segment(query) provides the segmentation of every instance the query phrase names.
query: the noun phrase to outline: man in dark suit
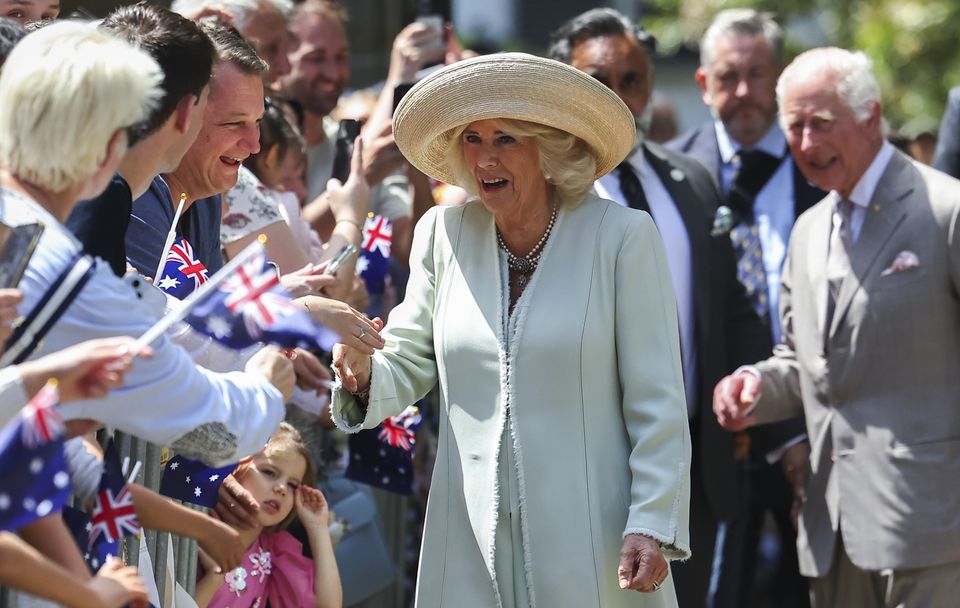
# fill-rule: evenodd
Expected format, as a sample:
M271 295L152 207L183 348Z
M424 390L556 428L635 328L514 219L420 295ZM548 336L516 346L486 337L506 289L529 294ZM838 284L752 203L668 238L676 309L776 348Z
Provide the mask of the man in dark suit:
M761 346L768 352L783 338L779 318L780 276L790 232L797 217L826 194L808 183L789 154L785 136L777 123L776 80L782 68L783 31L769 15L750 9L735 9L719 12L701 41L701 65L695 77L714 119L670 142L669 147L694 157L708 168L721 190L730 220L725 224L719 216L716 229L730 234L738 259L738 274L757 312L770 329ZM770 512L777 524L781 549L769 600L779 606L806 606L805 589L792 548L795 543L794 517L802 499L808 446L801 417L773 426L762 439L754 431L739 437L749 445L748 457L741 461L742 510L724 532L724 569L718 575L718 593L734 605L748 605L756 569L759 543L766 513Z
M946 173L956 178L960 178L960 86L950 89L946 107L941 121L933 166L937 169Z
M686 607L704 606L708 594L718 522L731 518L737 511L738 498L733 436L720 428L710 410L711 381L744 361L755 348L766 330L751 309L741 285L736 281L735 258L727 235L711 236L711 224L719 203L716 187L707 171L697 162L644 139L649 119L649 103L654 77L652 61L654 38L613 9L594 9L572 19L555 33L550 55L591 75L617 93L637 119L637 146L616 170L596 182L598 194L627 206L650 212L664 240L678 306L682 354L693 450L691 473L691 544L694 557L688 562L672 564L679 605Z

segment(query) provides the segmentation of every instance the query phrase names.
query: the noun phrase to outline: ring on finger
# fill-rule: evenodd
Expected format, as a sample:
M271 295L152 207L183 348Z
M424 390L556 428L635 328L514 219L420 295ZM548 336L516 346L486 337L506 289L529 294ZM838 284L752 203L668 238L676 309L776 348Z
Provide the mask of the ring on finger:
M661 583L654 581L653 584L654 589L653 590L654 592L659 591L661 587Z
M359 338L361 341L366 334L365 328L361 326L360 329L360 331L357 337L358 340Z
M232 509L236 507L236 503L232 502L230 503L229 504L229 508Z

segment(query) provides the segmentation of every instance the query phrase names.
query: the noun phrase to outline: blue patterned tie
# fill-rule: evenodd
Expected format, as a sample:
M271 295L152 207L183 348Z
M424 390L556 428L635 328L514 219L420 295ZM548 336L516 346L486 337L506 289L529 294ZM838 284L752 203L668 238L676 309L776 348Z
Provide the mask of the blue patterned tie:
M739 220L738 225L731 230L730 235L737 257L737 277L745 289L755 311L762 319L769 321L769 306L768 287L763 259L763 251L753 207L755 197L780 165L781 159L758 150L738 152L739 166L728 194L727 201Z

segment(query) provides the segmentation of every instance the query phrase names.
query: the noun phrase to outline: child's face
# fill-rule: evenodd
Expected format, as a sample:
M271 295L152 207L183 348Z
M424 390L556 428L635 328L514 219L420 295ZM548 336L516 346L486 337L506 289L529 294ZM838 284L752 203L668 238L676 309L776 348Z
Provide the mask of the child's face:
M295 452L281 452L268 456L262 453L255 455L250 464L238 471L237 477L243 487L253 495L261 508L257 516L260 524L264 527L274 526L282 522L294 507L295 494L301 484L307 465L303 456Z
M22 25L43 20L55 20L60 12L59 0L0 0L0 17L4 17L17 22Z
M290 192L296 195L301 204L306 200L307 192L304 175L305 165L305 156L301 151L292 147L287 152L283 160L277 162L267 169L268 187L283 192Z

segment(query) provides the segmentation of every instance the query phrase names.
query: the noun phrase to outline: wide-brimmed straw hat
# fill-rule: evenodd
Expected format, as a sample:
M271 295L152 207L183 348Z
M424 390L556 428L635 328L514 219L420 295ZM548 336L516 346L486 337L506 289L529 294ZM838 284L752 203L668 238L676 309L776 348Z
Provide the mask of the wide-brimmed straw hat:
M587 143L596 160L596 178L606 174L620 163L633 148L635 141L635 120L630 111L614 92L592 77L563 63L522 53L502 53L465 60L443 68L418 83L404 97L394 115L394 137L401 152L419 171L446 183L456 183L448 153L449 140L454 129L478 120L503 118L520 120L545 125L573 134Z

